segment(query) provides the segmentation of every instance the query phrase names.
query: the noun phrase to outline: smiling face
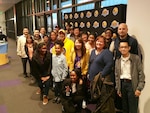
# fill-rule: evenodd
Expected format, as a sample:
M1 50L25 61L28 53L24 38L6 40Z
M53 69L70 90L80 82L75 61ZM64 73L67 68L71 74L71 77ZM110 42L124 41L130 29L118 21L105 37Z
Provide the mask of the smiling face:
M56 55L60 55L62 53L63 49L59 44L55 44L55 49Z
M70 78L73 83L75 83L78 79L78 77L76 73L74 72L76 71L71 71L70 74Z
M46 45L43 45L39 50L39 51L41 55L45 55L47 50L47 49Z
M88 38L88 40L89 44L93 44L95 42L95 38L93 34L92 36L91 33Z
M80 50L82 48L82 44L83 43L79 42L78 38L76 41L75 39L75 46L76 50Z
M55 32L51 32L50 37L51 40L54 41L57 39L57 34Z
M118 33L121 38L125 38L127 36L128 28L126 24L124 23L123 23L119 25L118 29Z
M96 41L96 49L102 50L103 48L104 50L105 44L104 38L100 37L98 37Z
M127 42L120 42L119 46L119 50L123 56L124 57L128 57L130 49L131 48Z

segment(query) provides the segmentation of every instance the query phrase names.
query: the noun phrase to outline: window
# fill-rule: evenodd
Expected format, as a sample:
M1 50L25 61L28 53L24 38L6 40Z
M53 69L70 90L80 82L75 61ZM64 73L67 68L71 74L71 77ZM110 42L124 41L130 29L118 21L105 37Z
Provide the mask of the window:
M52 10L53 9L57 9L57 0L53 0Z
M106 7L116 5L123 4L127 4L128 0L105 0L101 2L101 7Z
M61 0L61 6L62 8L65 7L73 5L72 4L72 0Z
M52 13L53 26L53 30L57 24L57 13Z
M45 9L46 11L50 10L50 2L51 1L47 0L45 2Z
M51 20L51 16L49 15L47 15L47 31L49 34L52 30Z
M94 3L88 3L90 4L86 4L81 6L77 6L77 11L81 11L86 10L94 9ZM94 1L92 0L76 0L76 3L79 4L84 3L90 1Z

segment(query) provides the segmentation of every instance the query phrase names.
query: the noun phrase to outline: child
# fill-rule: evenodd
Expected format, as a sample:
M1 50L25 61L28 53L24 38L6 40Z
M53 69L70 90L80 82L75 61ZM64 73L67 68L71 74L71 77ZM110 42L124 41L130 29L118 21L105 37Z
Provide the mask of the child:
M54 44L56 54L53 54L52 59L52 75L54 80L55 86L54 93L55 91L55 98L53 99L53 103L55 103L59 104L60 102L60 98L61 88L62 82L66 77L68 73L68 68L66 60L66 58L63 54L63 47L64 45L62 41L58 40L55 42L55 46Z

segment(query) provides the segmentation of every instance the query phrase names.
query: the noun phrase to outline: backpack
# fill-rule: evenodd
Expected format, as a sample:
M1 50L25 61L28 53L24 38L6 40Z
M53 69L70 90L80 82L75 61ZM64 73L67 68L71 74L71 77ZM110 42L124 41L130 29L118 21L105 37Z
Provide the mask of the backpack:
M91 96L91 100L94 102L98 100L100 98L101 94L101 90L103 83L101 80L101 76L100 71L94 78L92 82L91 80L90 88Z

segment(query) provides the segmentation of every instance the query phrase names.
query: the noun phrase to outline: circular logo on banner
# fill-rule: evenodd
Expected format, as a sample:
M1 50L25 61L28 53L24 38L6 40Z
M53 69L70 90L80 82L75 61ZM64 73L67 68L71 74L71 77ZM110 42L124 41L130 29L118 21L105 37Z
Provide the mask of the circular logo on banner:
M89 10L86 14L86 17L89 18L93 15L92 14Z
M99 26L99 24L96 20L93 24L94 29L95 28L98 28Z
M76 19L80 16L76 13L74 15L75 20Z
M82 18L84 17L84 13L82 11L80 14L81 19Z
M70 25L73 26L73 22L70 22Z
M81 28L85 27L85 23L83 22L81 22L80 25Z
M102 27L105 28L107 27L107 21L103 21L102 23Z
M71 14L69 16L71 20L73 17L73 15Z
M91 25L90 22L87 22L86 24L87 28L90 28Z
M78 27L78 22L75 22L75 27Z
M65 14L65 19L68 19L68 14Z
M114 14L112 15L117 15L119 11L117 7L115 7L112 12Z
M111 27L115 29L116 28L118 27L119 24L120 23L115 20L113 20L111 24Z
M69 23L65 22L65 26L69 25L67 24Z
M102 14L105 18L109 13L109 9L108 11L105 7L105 9L103 9Z
M94 13L94 17L98 17L99 13L98 10L95 10Z

